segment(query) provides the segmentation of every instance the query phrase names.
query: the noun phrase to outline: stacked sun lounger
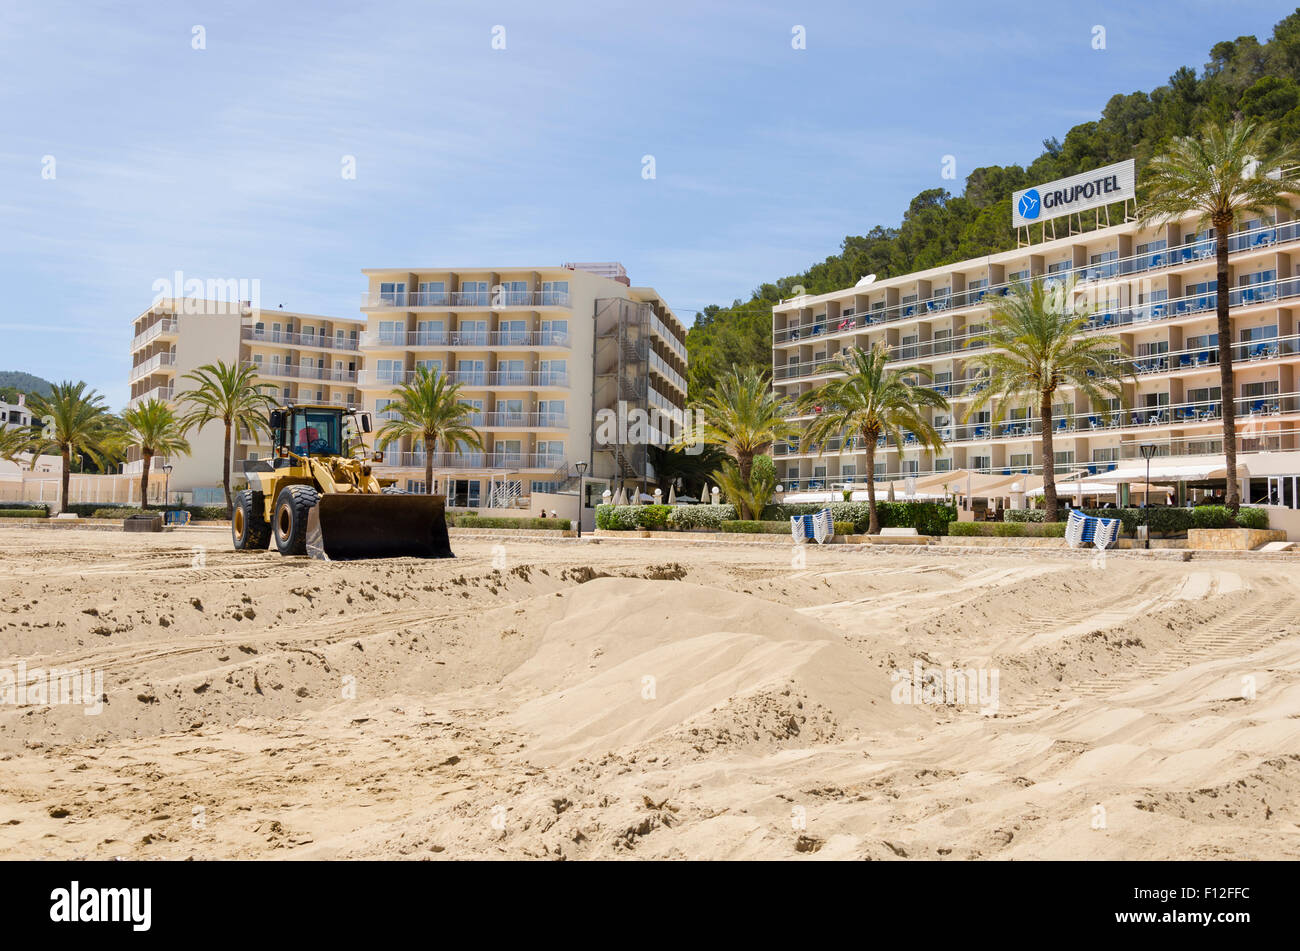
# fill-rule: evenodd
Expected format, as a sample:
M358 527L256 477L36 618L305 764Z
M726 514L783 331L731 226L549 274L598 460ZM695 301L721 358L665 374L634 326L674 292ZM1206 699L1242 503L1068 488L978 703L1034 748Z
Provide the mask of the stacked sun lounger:
M1070 547L1075 548L1082 547L1090 544L1099 549L1104 549L1113 545L1118 536L1121 524L1120 519L1105 519L1088 516L1076 509L1070 509L1068 516L1065 537Z
M812 514L790 517L792 538L797 544L811 539L821 544L833 534L833 521L830 509L826 508Z

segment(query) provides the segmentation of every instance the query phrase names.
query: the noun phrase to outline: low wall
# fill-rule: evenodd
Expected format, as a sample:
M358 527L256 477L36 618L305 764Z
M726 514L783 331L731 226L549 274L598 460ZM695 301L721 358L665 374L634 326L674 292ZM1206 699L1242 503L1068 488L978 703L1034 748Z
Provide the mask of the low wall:
M1252 551L1269 542L1287 540L1287 531L1279 529L1255 529L1230 528L1226 529L1188 529L1188 547L1194 550L1213 550Z

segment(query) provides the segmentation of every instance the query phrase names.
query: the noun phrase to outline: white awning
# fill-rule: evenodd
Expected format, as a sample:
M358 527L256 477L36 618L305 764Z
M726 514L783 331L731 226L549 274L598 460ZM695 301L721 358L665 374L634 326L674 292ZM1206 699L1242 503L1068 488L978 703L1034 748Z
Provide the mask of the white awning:
M1224 479L1227 471L1223 461L1198 463L1177 462L1165 457L1151 460L1149 474L1152 481L1198 481ZM1088 477L1088 482L1113 484L1124 483L1140 483L1146 480L1148 471L1146 463L1126 466ZM1243 467L1238 465L1239 474Z

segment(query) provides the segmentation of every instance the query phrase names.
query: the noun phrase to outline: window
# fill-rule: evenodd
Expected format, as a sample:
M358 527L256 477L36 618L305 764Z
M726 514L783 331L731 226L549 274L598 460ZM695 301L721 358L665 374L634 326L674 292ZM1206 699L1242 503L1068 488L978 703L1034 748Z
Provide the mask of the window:
M1110 447L1108 448L1096 448L1092 450L1091 457L1093 462L1109 462L1118 461L1119 457L1119 447Z
M1241 384L1241 394L1243 398L1248 398L1274 395L1279 392L1279 382L1276 380L1269 380L1250 383L1245 383Z
M486 346L488 342L488 322L484 320L461 320L458 324L458 330L453 334L451 342L454 345Z
M529 340L526 320L503 320L498 323L499 343L503 345L513 344L518 345L527 344Z
M856 465L852 464L846 464L841 466L841 476L847 480L851 481L857 475Z
M489 289L487 281L466 281L461 283L461 289L458 300L461 305L470 306L487 306L489 302Z
M1012 469L1026 469L1032 466L1032 452L1026 452L1024 453L1013 453L1009 455L1009 464Z
M568 341L569 321L565 320L544 320L540 321L541 337L540 344L562 344Z
M553 306L567 306L569 302L569 281L548 281L542 282L542 304Z
M545 459L549 459L557 464L564 458L564 442L561 440L545 440L537 442L536 447L537 454Z
M425 368L435 375L439 375L442 373L443 361L439 359L424 359L415 361L415 368Z
M406 479L406 492L410 494L425 494L426 490L424 480L418 480Z
M567 377L567 360L541 360L538 365L540 380L543 384L552 384L563 383Z
M1068 259L1048 265L1048 274L1059 274L1062 272L1068 272L1072 267L1072 260Z
M405 343L405 322L388 320L378 322L378 343L383 344L396 344L400 345Z
M427 346L434 345L442 345L446 343L445 324L443 320L422 320L417 322L417 327L414 344Z
M934 471L939 472L947 472L952 471L953 461L951 458L939 458L934 460Z
M528 305L529 299L526 281L503 281L500 285L499 306L519 306Z
M419 297L417 303L423 306L435 306L448 304L445 281L425 281L419 283Z
M545 481L533 480L530 484L530 492L534 494L539 493L554 494L558 492L559 488L559 483L552 481Z
M1058 451L1054 452L1054 458L1056 466L1072 466L1075 461L1075 452L1072 450L1066 450L1064 451Z
M498 375L496 381L497 385L524 385L527 381L527 373L525 369L525 363L523 359L511 359L507 360L497 360Z
M393 359L380 359L376 361L376 382L401 382L402 371L401 362Z
M480 482L476 480L451 480L446 504L453 507L468 508L478 508L480 504Z
M292 451L299 455L305 456L310 454L339 455L342 447L339 429L339 416L335 413L317 412L300 410L293 413L289 422L289 435Z
M972 461L972 468L979 470L986 470L991 468L991 456L985 455L975 455L971 457Z
M537 404L537 411L540 425L562 424L567 412L566 400L539 400Z
M406 282L380 282L380 299L382 303L392 305L403 305L407 304L406 295Z

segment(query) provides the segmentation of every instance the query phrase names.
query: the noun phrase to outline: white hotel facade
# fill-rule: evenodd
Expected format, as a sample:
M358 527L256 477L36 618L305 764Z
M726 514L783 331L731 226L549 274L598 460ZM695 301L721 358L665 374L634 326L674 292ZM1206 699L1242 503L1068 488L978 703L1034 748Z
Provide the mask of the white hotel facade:
M1141 227L1134 221L828 293L782 301L773 308L773 380L777 394L793 399L840 374L835 359L846 350L885 343L899 367L924 367L951 403L951 411L931 414L947 445L935 454L911 445L862 446L853 436L831 441L818 454L789 444L774 447L778 475L787 490L829 489L833 483L865 482L865 452L875 451L878 481L964 470L1004 475L1041 471L1038 412L1010 406L1000 417L995 404L965 419L979 383L971 363L994 302L1016 282L1041 277L1075 281L1075 293L1091 302L1094 313L1088 332L1118 336L1140 370L1117 404L1093 408L1066 388L1056 404L1055 460L1058 473L1082 470L1098 477L1142 463L1139 445L1156 444L1156 470L1206 473L1223 460L1221 409L1225 399L1235 400L1240 473L1247 503L1273 499L1294 510L1300 485L1300 210L1287 206L1229 236L1235 393L1220 393L1215 306L1215 237L1190 218L1159 227Z

